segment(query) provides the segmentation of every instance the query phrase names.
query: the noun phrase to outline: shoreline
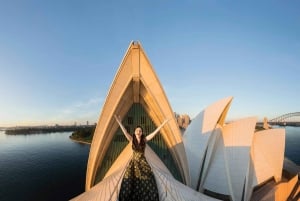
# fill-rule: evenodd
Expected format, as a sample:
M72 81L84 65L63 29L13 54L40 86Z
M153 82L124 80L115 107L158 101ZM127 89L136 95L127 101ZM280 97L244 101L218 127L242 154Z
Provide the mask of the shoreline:
M74 142L82 144L86 144L91 145L91 142L84 141L83 139L75 139L70 136L69 135L69 139L73 141Z
M67 125L65 126L61 125L58 125L54 126L37 126L29 127L14 127L8 128L4 130L5 134L9 135L13 135L36 134L53 133L58 132L74 132L79 131L83 129L91 129L95 127L95 125L82 125L78 126L74 125Z

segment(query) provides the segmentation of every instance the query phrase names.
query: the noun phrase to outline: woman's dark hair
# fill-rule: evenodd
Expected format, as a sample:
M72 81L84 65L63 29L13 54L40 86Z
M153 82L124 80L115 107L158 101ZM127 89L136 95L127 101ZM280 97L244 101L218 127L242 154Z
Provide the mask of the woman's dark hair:
M138 128L140 128L141 129L143 134L141 135L141 139L139 144L137 140L137 139L135 135L134 133L133 135L133 139L132 148L135 150L140 151L144 151L146 143L146 141L145 136L143 132L143 128L140 126L136 126L136 127L134 131Z

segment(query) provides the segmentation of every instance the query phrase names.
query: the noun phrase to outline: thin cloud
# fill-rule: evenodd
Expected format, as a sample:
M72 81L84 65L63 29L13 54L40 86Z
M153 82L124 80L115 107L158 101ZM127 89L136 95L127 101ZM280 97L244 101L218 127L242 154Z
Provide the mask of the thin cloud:
M99 107L100 107L104 99L101 97L94 97L87 100L85 100L71 104L67 107L62 109L53 117L50 120L51 123L71 123L78 122L91 121L95 121L99 111Z

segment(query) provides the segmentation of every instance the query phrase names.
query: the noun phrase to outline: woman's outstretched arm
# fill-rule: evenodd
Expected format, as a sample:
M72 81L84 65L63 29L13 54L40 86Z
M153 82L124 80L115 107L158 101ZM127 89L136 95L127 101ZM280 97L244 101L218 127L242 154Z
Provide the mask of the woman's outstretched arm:
M132 137L127 131L123 125L120 119L115 115L114 116L120 127L128 141L132 141Z
M166 119L158 128L157 126L157 129L150 134L146 136L146 141L150 141L159 131L170 119Z

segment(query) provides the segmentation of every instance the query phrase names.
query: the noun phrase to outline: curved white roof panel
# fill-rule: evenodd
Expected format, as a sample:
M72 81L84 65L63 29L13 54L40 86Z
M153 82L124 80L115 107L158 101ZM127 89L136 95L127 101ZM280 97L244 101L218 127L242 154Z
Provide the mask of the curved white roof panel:
M210 135L214 130L217 124L223 124L227 111L232 100L232 97L227 97L209 106L204 110L197 115L192 121L185 132L183 137L183 141L186 151L189 169L191 181L191 187L196 190L199 182L200 173L204 157L209 141Z
M222 129L221 135L217 132L213 134L217 135L216 137L216 142L211 152L212 152L211 158L206 158L205 164L210 164L207 169L207 175L203 175L203 188L208 190L226 195L230 195L233 201L242 200L243 189L245 185L245 181L247 176L250 159L250 150L252 143L256 122L256 117L243 119L226 125Z

